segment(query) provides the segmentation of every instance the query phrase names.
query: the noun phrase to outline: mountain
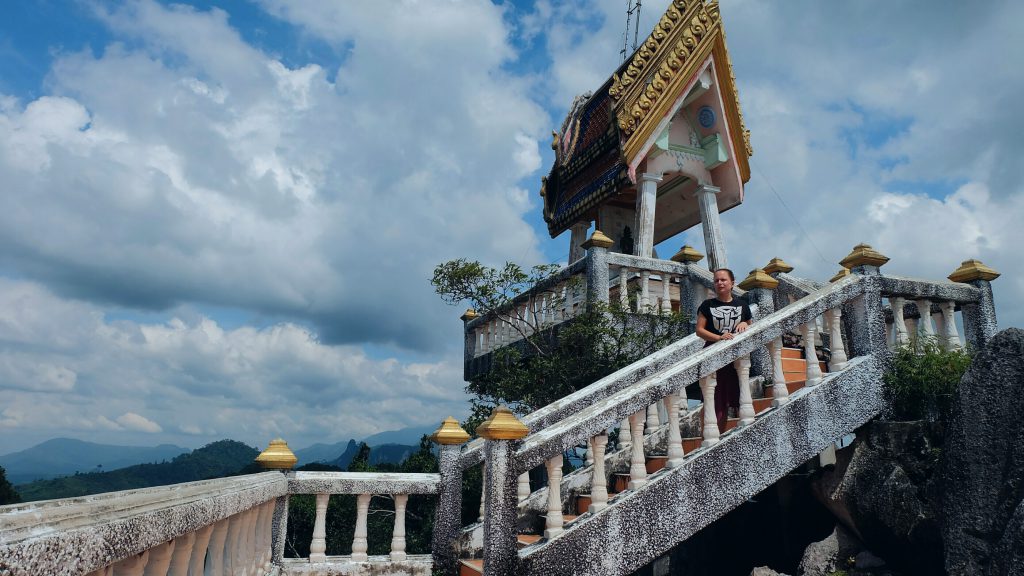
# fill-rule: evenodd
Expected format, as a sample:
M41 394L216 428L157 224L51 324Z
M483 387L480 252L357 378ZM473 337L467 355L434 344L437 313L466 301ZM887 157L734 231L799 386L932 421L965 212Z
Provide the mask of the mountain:
M7 478L13 484L20 484L39 479L45 479L82 472L93 472L116 469L137 464L167 461L189 451L188 449L168 444L151 447L107 445L66 438L56 438L21 451L0 456L0 465L7 470Z
M369 463L375 465L384 463L399 464L409 456L418 450L418 442L416 446L409 445L387 444L375 446L371 446L370 453ZM350 440L344 452L336 460L325 462L326 463L338 467L345 470L359 452L359 444L354 440Z
M354 441L350 440L348 443L344 442L340 442L332 444L317 443L305 448L293 451L298 459L297 466L318 462L328 462L337 459L341 454L345 452L347 445Z
M23 501L28 501L72 497L114 491L165 485L227 476L237 473L252 462L258 454L257 450L242 443L231 440L221 440L174 458L170 461L157 464L140 464L107 472L77 473L71 476L47 480L40 480L15 486Z
M372 447L390 444L411 445L418 446L422 436L431 434L439 427L436 425L413 427L409 427L394 431L387 431L375 434L368 437L362 441Z

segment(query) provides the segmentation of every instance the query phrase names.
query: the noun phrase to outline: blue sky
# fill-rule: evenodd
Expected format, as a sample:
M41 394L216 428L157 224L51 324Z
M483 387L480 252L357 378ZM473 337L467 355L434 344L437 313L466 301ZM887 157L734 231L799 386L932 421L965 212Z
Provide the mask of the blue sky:
M622 0L493 3L481 0L359 3L269 0L205 2L44 0L11 4L0 24L0 337L0 454L60 435L129 445L172 442L193 447L225 436L260 445L280 434L299 447L464 415L460 311L442 304L427 284L433 264L463 255L490 263L563 261L568 253L568 238L549 239L540 214L539 181L551 165L550 130L560 124L573 95L597 88L619 62L625 14ZM977 257L1005 274L994 283L1001 326L1024 324L1021 243L1024 79L1019 71L1024 48L1013 23L1024 20L1019 2L865 2L842 4L724 0L721 9L755 156L744 205L722 215L730 261L739 274L781 255L807 277L827 279L853 245L866 240L891 258L889 273L943 279L965 258ZM703 248L700 231L689 231L659 247L664 256L686 243ZM648 32L667 1L645 1L640 34Z

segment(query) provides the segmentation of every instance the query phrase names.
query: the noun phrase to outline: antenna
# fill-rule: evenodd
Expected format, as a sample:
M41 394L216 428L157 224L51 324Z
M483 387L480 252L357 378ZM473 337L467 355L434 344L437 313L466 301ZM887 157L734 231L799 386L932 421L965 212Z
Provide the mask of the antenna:
M620 52L621 60L624 61L628 54L636 50L638 45L638 38L642 0L627 0L627 15L625 28L623 36L623 47ZM630 24L633 24L633 36L631 48L629 41Z

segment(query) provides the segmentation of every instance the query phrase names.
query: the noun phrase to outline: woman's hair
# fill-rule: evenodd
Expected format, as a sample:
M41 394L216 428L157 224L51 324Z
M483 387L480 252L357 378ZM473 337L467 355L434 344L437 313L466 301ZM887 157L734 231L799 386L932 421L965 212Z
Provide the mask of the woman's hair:
M735 282L735 276L732 270L728 268L721 268L715 269L713 274L716 274L723 271L727 273L731 281Z

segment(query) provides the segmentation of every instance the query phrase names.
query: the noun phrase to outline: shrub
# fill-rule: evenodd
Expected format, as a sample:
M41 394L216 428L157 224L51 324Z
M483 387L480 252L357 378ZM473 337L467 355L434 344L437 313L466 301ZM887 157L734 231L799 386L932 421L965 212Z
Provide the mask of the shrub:
M892 412L891 417L900 420L945 420L949 413L957 386L971 361L971 352L961 349L945 350L934 341L919 339L893 352L891 368L884 376L885 393Z

